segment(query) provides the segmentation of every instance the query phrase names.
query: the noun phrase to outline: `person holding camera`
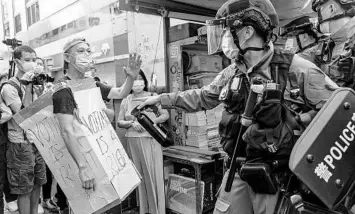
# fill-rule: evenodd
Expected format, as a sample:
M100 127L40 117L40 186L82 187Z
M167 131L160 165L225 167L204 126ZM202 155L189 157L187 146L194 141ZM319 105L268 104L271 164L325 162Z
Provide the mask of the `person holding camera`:
M33 142L29 141L23 129L12 119L7 122L8 128L8 143L6 155L7 165L7 176L11 194L15 194L18 195L18 208L20 214L38 214L38 206L41 186L46 183L46 169L45 162ZM34 72L37 58L36 53L30 46L19 46L14 51L13 55L16 66L15 71L15 76L9 79L8 83L4 85L1 90L1 95L5 105L9 107L13 115L17 113L30 104L34 100L33 91L33 78L36 76Z

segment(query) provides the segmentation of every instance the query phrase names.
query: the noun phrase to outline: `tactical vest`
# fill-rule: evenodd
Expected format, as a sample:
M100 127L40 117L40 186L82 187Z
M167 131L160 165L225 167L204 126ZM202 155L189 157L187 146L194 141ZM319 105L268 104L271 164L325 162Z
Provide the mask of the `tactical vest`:
M221 137L221 144L223 145L223 149L230 155L232 154L235 146L238 131L240 127L240 123L239 123L241 115L244 111L246 101L248 96L250 85L246 77L242 79L242 83L240 85L238 90L231 91L230 95L226 95L228 99L224 100L226 111L223 112L222 119L219 126L219 133ZM268 101L258 103L254 110L254 118L261 124L266 121L277 119L282 120L281 123L274 121L275 124L280 124L279 127L268 127L272 139L265 139L268 137L263 135L263 133L253 130L250 131L244 134L243 139L251 142L264 141L285 141L283 142L278 142L276 154L290 153L294 142L290 142L292 137L290 134L281 133L284 139L280 139L280 132L289 132L285 130L284 120L285 122L284 103L282 99L280 105L274 106ZM270 63L271 75L273 81L278 83L284 93L288 81L290 81L289 68L292 62L294 55L293 53L281 50L275 50L273 57ZM241 156L248 156L252 153L252 156L264 156L275 155L267 151L269 148L259 149L248 143L246 150L244 154L238 154ZM235 76L229 81L227 87L230 87ZM262 105L267 108L260 109L261 104ZM249 139L254 137L255 139Z

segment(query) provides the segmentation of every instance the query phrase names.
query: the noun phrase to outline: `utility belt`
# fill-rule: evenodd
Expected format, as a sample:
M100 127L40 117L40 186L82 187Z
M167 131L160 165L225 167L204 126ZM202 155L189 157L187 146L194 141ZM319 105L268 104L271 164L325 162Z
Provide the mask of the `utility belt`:
M288 165L289 158L285 157L275 158L269 160L260 158L253 159L249 159L244 157L237 157L237 171L241 179L248 183L255 193L264 194L276 194L284 185L285 187L287 183L291 174L287 167ZM226 167L230 168L229 167L231 161L231 157L229 160L226 160Z

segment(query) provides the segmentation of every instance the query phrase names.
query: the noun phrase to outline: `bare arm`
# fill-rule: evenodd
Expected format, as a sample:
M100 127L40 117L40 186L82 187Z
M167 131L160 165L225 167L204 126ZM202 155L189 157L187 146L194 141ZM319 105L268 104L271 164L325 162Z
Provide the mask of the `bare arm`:
M114 110L110 109L104 109L103 111L105 112L110 122L113 122L115 117L115 115Z
M57 113L56 115L58 119L63 139L65 143L69 153L73 158L77 165L79 169L83 169L87 167L88 167L85 159L82 155L78 146L77 147L78 144L77 139L74 133L73 125L74 117L73 115Z
M117 124L118 127L127 129L131 127L133 122L134 121L126 121L125 118L125 104L126 100L123 100L121 103L118 119Z
M111 89L109 94L108 97L110 99L122 99L128 96L132 88L133 84L133 78L131 76L127 76L126 80L122 86L120 87L115 87Z
M1 95L3 99L5 105L9 107L11 112L11 116L14 114L18 113L21 109L22 103L20 98L18 94L18 92L16 88L8 84L6 85L4 85L1 92Z
M162 108L160 104L158 107L158 112L160 116L155 119L154 122L156 124L158 124L163 123L169 119L169 114L167 110ZM156 93L155 95L157 95Z

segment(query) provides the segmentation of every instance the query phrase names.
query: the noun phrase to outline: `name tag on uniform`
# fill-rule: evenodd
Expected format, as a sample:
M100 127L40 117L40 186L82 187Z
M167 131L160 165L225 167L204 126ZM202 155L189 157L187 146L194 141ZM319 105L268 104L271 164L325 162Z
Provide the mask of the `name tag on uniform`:
M240 77L234 77L231 84L231 90L236 91L238 91L240 89L240 85L242 82Z

